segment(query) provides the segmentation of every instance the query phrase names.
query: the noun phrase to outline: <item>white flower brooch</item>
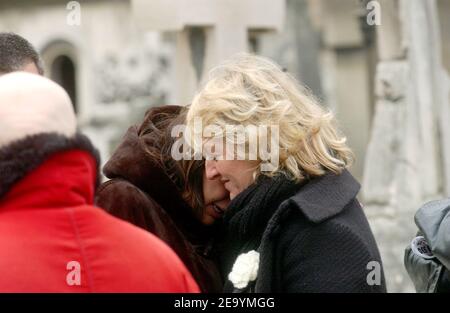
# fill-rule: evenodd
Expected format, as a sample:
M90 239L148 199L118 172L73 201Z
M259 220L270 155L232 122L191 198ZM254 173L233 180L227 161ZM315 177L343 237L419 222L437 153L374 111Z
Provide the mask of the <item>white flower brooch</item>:
M260 255L256 250L252 250L238 256L233 266L232 270L228 276L228 279L233 283L234 287L238 289L242 289L247 287L249 282L256 280L258 272L259 266Z

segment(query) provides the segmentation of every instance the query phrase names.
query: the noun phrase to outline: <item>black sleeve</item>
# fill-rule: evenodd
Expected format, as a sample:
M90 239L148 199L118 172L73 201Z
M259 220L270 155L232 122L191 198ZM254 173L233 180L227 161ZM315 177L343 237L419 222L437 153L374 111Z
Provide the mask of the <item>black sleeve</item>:
M292 293L305 292L324 293L322 292L334 293L385 292L384 278L380 260L372 258L369 249L359 237L346 227L329 222L325 222L308 228L296 234L285 247L281 262L281 281L282 291ZM370 276L370 285L367 279L369 274L374 268L367 266L372 260L378 263L380 284L376 284L376 276Z
M450 274L449 270L445 268L442 273L439 279L437 286L436 292L439 293L450 293Z

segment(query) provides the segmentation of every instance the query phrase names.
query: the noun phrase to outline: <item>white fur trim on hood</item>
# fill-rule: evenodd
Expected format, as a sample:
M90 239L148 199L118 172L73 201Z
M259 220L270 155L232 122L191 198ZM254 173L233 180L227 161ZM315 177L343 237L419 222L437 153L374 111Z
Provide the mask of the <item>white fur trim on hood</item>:
M0 77L0 147L7 145L14 141L22 139L28 136L43 133L57 133L69 137L74 136L76 131L76 118L70 98L63 88L54 82L44 77L38 75L21 72L14 72Z

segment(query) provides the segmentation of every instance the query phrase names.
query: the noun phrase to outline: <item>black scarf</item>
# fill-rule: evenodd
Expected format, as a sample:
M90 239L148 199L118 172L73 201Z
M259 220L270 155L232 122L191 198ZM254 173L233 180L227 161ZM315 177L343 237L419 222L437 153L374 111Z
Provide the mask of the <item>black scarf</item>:
M300 186L288 178L284 175L280 174L272 178L262 175L257 180L257 181L242 192L231 202L224 217L223 226L223 234L219 250L220 252L221 269L224 280L228 281L227 277L230 272L235 261L239 254L258 249L263 234L268 222L281 203L296 193Z

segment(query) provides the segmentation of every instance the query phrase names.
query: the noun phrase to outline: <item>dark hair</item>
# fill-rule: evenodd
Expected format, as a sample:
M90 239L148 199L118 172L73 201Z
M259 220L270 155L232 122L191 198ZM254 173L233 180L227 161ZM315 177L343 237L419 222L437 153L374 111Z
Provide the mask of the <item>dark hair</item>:
M195 216L199 219L202 219L204 207L203 187L204 160L183 160L178 161L173 158L171 154L171 150L174 143L178 138L172 137L171 131L174 126L185 124L187 109L183 108L178 112L160 112L156 114L149 120L144 121L145 125L141 125L139 136L145 135L147 140L153 144L146 146L146 153L154 164L158 164L161 168L176 186L182 197L191 207Z
M24 38L16 34L8 32L0 32L0 73L4 74L20 70L29 63L33 62L36 66L40 75L44 73L42 62L39 55L31 44Z

